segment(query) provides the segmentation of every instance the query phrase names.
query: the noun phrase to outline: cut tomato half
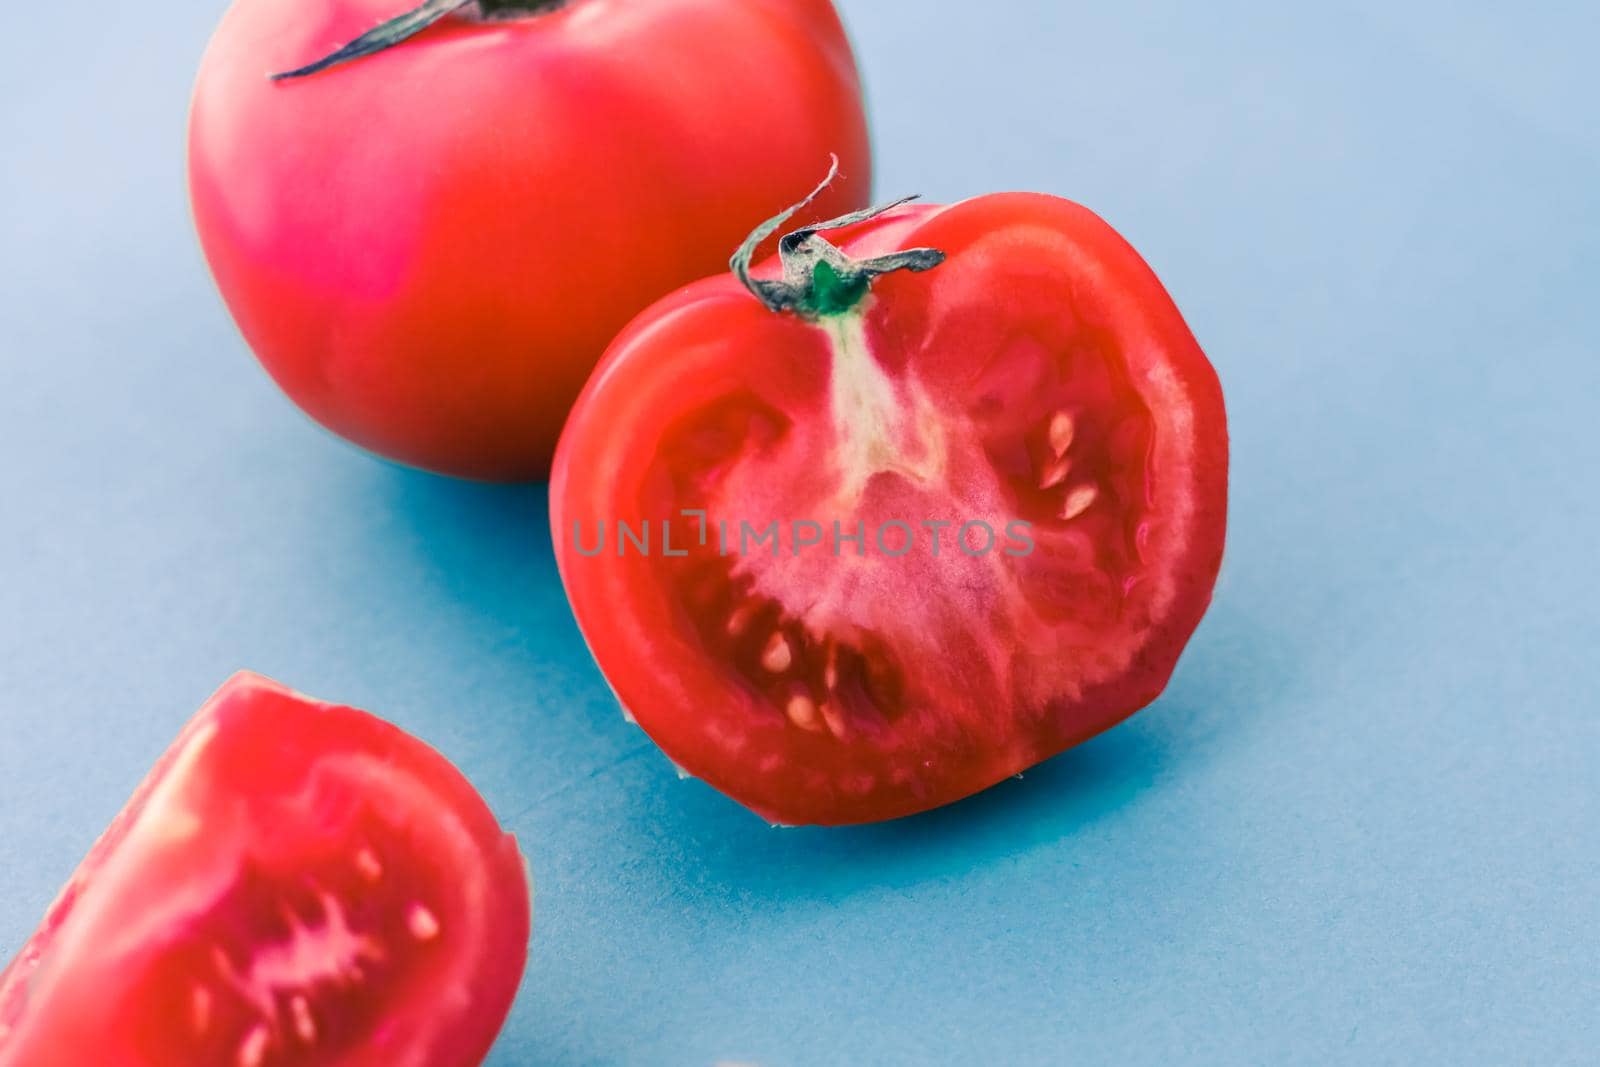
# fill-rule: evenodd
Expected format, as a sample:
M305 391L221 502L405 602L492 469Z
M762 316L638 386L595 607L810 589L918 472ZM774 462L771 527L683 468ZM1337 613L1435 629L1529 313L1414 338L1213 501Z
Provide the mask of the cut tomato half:
M732 275L696 284L647 311L613 344L568 422L552 482L552 522L562 576L593 654L627 710L679 765L775 822L836 824L879 820L924 810L984 789L1114 724L1158 696L1209 602L1224 544L1229 441L1219 380L1161 283L1132 248L1085 207L1041 194L1000 194L945 207L911 206L847 217L837 248L810 228L784 238L782 260L741 280Z

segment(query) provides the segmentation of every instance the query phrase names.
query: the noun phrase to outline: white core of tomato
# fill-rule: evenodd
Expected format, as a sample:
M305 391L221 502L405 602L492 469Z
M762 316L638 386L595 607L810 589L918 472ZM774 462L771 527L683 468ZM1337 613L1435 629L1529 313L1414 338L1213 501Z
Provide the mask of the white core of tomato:
M286 940L258 946L245 967L239 970L221 949L214 950L214 961L221 978L253 1006L264 1020L278 1020L278 995L286 989L309 988L323 981L347 983L363 979L363 964L380 962L386 957L381 946L372 938L358 933L351 927L341 902L331 894L320 894L321 922L310 926L291 913L284 914L291 934Z
M983 461L979 430L963 413L941 408L915 371L890 374L867 326L871 296L854 310L815 321L829 352L826 419L799 424L780 447L793 450L794 480L774 482L769 463L741 464L721 480L716 510L733 517L734 576L750 580L751 598L731 608L725 629L730 636L742 635L753 624L762 601L777 602L784 617L799 622L814 644L830 640L853 646L866 634L890 642L909 663L940 655L939 635L972 619L992 617L1017 594L1008 559L999 548L974 555L959 550L955 538L963 524L975 520L1003 538L1012 513L995 471ZM781 708L797 729L844 737L849 723L822 693L798 691L785 696ZM771 678L810 668L780 627L762 635L758 665ZM779 542L772 551L751 547L739 529L741 522L758 531L774 523ZM1005 684L1008 655L1002 642L994 644L988 672ZM810 522L823 538L801 549L794 523ZM911 597L927 612L914 618L905 610ZM829 689L838 682L838 672L823 667ZM940 545L931 544L930 523L939 526Z
M846 504L859 498L873 475L888 472L899 473L922 485L940 478L943 471L947 445L941 430L943 420L933 416L932 406L912 382L903 396L871 352L861 307L846 313L825 318L819 324L828 337L833 354L830 378L830 405L838 446L835 459L843 476L839 499Z

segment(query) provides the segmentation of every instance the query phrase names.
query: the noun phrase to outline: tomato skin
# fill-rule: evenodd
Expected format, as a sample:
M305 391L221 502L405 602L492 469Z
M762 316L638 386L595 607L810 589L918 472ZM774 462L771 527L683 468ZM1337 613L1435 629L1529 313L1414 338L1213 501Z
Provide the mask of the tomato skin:
M728 252L774 203L796 198L835 152L846 176L817 208L819 214L860 208L870 195L871 161L859 82L847 39L830 0L577 0L541 16L483 23L453 16L390 50L299 80L272 83L265 76L312 60L408 6L403 0L235 0L206 51L194 92L189 133L189 186L196 225L214 277L247 342L283 390L319 423L365 448L400 462L462 477L520 481L544 476L569 407L609 339L640 309L677 286L725 268Z
M1082 206L1040 194L992 194L949 207L907 207L831 239L856 259L915 246L944 250L946 263L925 273L881 276L859 314L861 337L909 429L846 498L850 518L1032 518L1039 551L990 569L959 557L852 560L811 563L757 559L731 565L739 591L705 593L728 616L726 641L696 602L691 565L608 545L590 556L597 525L673 518L686 503L732 519L826 519L852 463L840 457L849 426L830 405L831 381L845 379L828 324L770 312L728 275L685 288L641 315L616 339L574 409L552 473L552 524L562 576L587 642L624 707L678 765L777 824L848 824L895 818L949 803L995 784L1115 724L1159 696L1209 602L1223 553L1229 454L1223 397L1215 373L1159 280L1120 235ZM841 634L866 635L876 656L900 667L887 681L866 677L867 712L821 726L815 671L796 717L750 662L764 647L779 652L766 671L779 675ZM1071 476L1037 475L1052 404L1072 408L1079 426ZM766 646L743 635L740 610L752 607L788 641ZM919 481L917 444L931 440L938 460ZM734 458L704 459L738 437ZM1067 373L1077 378L1027 380L1023 372ZM712 473L697 482L690 453Z
M29 942L0 975L0 1067L154 1067L259 1064L263 1067L474 1067L486 1054L510 1007L525 965L532 912L526 870L516 845L465 778L439 753L387 723L355 709L311 700L246 671L231 678L190 721L75 872ZM257 1017L245 992L270 999L275 1018ZM362 946L353 960L339 956L350 945Z

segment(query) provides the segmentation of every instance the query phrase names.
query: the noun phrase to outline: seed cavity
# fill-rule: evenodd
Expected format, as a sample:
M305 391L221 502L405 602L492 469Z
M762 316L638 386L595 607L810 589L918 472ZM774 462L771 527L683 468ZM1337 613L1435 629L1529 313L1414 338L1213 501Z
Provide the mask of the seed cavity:
M440 931L440 925L436 917L425 905L418 902L411 905L407 914L407 927L414 939L421 942L428 942L437 937Z
M892 719L898 712L902 672L890 647L870 633L856 633L845 639L830 633L815 633L773 598L758 594L752 581L733 573L733 564L717 557L684 563L678 590L709 651L729 664L765 705L800 729L825 736L851 737L868 723ZM688 593L708 581L707 575L719 576L719 595L704 606L688 603ZM732 743L718 735L718 743L732 749Z
M1086 484L1077 487L1070 491L1067 496L1060 515L1063 520L1070 520L1080 515L1093 505L1098 495L1098 487Z

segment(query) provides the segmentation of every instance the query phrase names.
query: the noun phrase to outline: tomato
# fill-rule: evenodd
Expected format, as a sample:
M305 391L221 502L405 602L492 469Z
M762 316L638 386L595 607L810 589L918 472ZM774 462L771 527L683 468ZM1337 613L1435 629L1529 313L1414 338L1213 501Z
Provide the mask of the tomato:
M75 873L29 943L0 977L0 1066L65 1067L471 1067L482 1060L507 1013L524 968L531 903L519 850L470 785L441 754L365 712L309 700L257 675L241 673L225 684L190 722Z
M1113 725L1159 695L1208 604L1224 546L1228 447L1223 397L1214 371L1161 283L1133 249L1087 208L1043 194L1000 194L947 206L904 206L852 218L838 249L810 228L784 238L781 279L759 270L747 290L733 274L693 284L645 312L613 344L576 406L558 451L550 492L559 566L582 631L623 706L679 766L777 823L851 824L912 814L977 792Z
M400 462L458 476L505 481L544 477L567 411L607 343L637 312L668 291L719 270L749 222L805 192L807 175L833 152L844 159L846 179L818 207L841 212L867 202L871 162L859 82L850 47L830 0L528 0L523 4L429 0L427 16L438 22L399 44L310 76L274 81L265 76L309 63L404 8L406 0L235 0L205 54L192 100L188 169L194 219L214 277L247 342L281 388L315 420L360 446Z

